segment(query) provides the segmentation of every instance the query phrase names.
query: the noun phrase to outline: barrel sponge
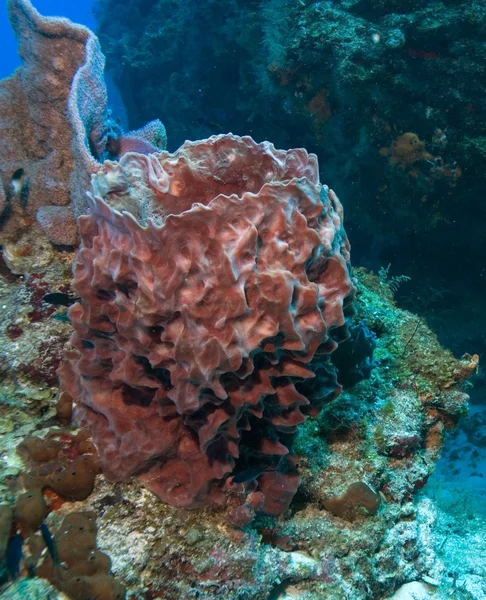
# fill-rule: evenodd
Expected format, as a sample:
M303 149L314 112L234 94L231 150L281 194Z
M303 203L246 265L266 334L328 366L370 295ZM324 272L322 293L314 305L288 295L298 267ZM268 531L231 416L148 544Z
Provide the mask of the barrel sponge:
M303 150L278 151L268 142L257 144L250 138L227 134L196 142L186 142L177 152L152 155L125 154L118 164L110 160L93 179L94 195L90 196L90 214L78 218L82 241L73 269L75 290L81 299L68 312L74 328L72 350L60 372L62 388L75 399L74 419L89 428L106 476L119 481L136 474L166 502L189 509L223 501L229 476L248 470L254 478L240 477L242 491L261 491L265 497L258 510L265 514L279 514L287 508L300 482L291 448L296 427L341 391L328 356L346 336L346 320L351 313L354 288L349 269L349 245L342 224L342 208L334 192L319 183L317 158ZM316 376L312 361L318 353L318 385L305 385Z

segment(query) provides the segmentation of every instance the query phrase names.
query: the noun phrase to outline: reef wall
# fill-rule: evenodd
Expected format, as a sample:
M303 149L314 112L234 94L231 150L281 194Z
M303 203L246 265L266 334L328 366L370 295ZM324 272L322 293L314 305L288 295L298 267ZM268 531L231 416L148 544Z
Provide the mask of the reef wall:
M96 7L100 38L110 72L124 97L132 127L159 116L165 123L174 149L186 139L197 139L228 131L241 135L250 134L257 142L268 138L278 147L304 147L320 157L321 179L336 191L346 208L347 230L360 263L376 271L392 262L392 273L404 273L412 278L403 297L410 309L426 315L447 344L464 352L466 343L485 349L485 330L481 299L486 291L480 274L486 247L478 222L484 221L486 111L483 100L486 94L484 78L486 19L484 4L477 2L408 2L361 0L270 0L265 2L213 1L176 4L166 0L124 6L114 0L97 0ZM446 312L452 305L456 321L452 328ZM466 286L473 295L466 301L462 292Z

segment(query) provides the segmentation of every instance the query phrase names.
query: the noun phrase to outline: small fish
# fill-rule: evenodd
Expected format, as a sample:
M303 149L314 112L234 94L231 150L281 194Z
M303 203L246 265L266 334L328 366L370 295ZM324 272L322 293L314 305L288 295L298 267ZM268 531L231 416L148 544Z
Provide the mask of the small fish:
M24 169L20 168L15 171L16 172L12 175L11 182L12 190L15 196L20 196L22 189L25 175L24 173Z
M11 193L13 193L13 196L19 200L21 205L25 207L27 203L29 192L29 181L26 176L23 168L18 168L12 176L11 181Z
M196 122L200 125L207 127L212 130L217 130L215 131L223 132L224 130L223 126L217 122L215 121L205 119L205 118L200 117L196 119Z
M57 306L64 306L68 307L81 299L78 297L72 297L64 293L58 292L49 293L43 296L42 300L47 303Z
M52 318L58 321L65 322L69 322L69 317L66 311L65 310L64 312L52 314Z
M20 563L24 557L22 548L23 544L23 538L18 534L17 534L11 538L8 544L6 554L7 569L12 580L16 580L20 573Z
M238 473L232 477L232 483L240 484L241 483L246 483L255 479L265 472L271 471L275 471L275 468L265 467L260 467L258 468L249 468L242 471Z
M45 523L41 523L40 530L48 551L55 566L59 564L59 557L55 541L50 532L49 529Z
M408 54L413 58L418 58L426 60L437 59L441 58L441 55L434 52L422 50L418 50L410 48L408 48Z

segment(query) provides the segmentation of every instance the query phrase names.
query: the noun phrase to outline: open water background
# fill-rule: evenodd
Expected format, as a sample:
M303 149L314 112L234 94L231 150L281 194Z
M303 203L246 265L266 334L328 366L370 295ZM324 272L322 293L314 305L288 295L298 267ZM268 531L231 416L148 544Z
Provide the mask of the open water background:
M83 24L92 29L95 29L95 22L92 13L92 0L32 0L32 4L42 15L49 16L61 16L66 17L74 22ZM2 50L0 56L0 79L9 76L20 64L17 52L17 44L11 27L8 18L6 7L6 1L4 0L0 12L0 42Z

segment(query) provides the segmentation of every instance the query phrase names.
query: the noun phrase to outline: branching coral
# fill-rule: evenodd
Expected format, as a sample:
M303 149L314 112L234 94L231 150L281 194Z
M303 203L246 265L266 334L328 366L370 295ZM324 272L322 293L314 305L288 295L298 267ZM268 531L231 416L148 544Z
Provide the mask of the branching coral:
M251 138L222 135L201 142L185 143L177 153L146 156L127 153L120 163L109 162L93 180L95 191L103 190L105 197L92 197L90 215L79 218L82 243L74 268L74 287L81 299L69 312L75 331L71 341L76 350L62 369L62 386L76 400L75 419L90 429L106 475L118 481L137 473L163 500L188 509L224 500L220 489L229 475L257 469L247 481L230 486L234 491L257 490L264 493L258 511L277 515L287 508L300 482L291 453L295 427L340 392L334 369L326 358L347 335L346 316L350 314L354 288L348 272L349 246L342 225L342 208L335 194L319 183L316 157L302 150L278 151L269 143L256 144ZM110 206L111 201L116 206L130 208L143 222ZM311 361L319 353L318 383Z

